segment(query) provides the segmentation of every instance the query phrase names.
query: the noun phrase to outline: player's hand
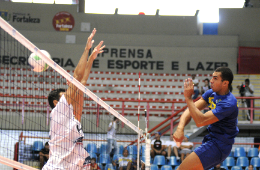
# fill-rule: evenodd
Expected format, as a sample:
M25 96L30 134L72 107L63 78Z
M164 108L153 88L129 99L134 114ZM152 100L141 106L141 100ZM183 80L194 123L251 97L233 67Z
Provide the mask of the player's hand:
M189 78L185 80L184 85L184 97L186 98L190 98L190 100L194 92L194 85L192 81L193 80Z
M70 83L68 80L67 80L66 79L67 83L66 83L69 87Z
M92 40L96 32L96 31L95 27L92 32L88 38L86 45L86 50L89 50L92 46L94 42L94 40Z
M177 129L173 135L174 140L176 143L177 147L180 147L180 145L182 141L184 138L184 130L177 128Z
M96 59L97 55L103 52L103 50L105 46L104 44L103 46L103 41L101 41L94 49L91 55L93 58L94 59Z

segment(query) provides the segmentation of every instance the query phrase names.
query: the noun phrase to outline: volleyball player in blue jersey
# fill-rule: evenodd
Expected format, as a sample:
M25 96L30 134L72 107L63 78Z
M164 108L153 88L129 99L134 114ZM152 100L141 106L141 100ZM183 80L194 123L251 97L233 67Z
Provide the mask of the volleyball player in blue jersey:
M229 90L231 86L233 79L233 73L229 68L225 67L220 67L216 69L210 82L211 84L211 89L204 93L200 99L194 103L192 99L193 91L193 84L191 79L186 79L184 85L184 95L188 108L182 115L177 129L174 134L174 138L176 142L181 142L184 137L184 128L189 122L193 118L195 122L198 127L209 125L208 128L209 134L205 136L200 147L196 148L181 164L177 170L206 170L211 168L225 160L226 157L230 154L234 140L237 135L239 131L237 125L238 119L237 121L238 112L237 101L233 94ZM201 110L208 106L210 110L204 114L199 110Z

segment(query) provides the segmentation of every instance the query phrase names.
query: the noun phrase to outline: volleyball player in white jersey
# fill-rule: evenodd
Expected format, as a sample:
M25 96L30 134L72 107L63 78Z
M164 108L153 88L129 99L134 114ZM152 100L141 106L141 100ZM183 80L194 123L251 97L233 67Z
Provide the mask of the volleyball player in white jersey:
M68 83L69 86L67 90L63 89L58 89L51 91L48 97L49 104L52 108L51 116L50 135L50 139L49 143L50 149L50 156L48 161L43 168L43 170L65 170L81 170L90 169L90 158L88 153L83 147L82 140L84 136L80 122L82 113L83 105L83 92L71 83ZM86 85L94 59L96 59L97 55L103 52L102 49L104 48L102 40L96 47L88 59L89 49L91 48L94 41L92 41L93 36L95 35L96 29L94 29L88 39L85 49L79 62L74 72L73 77L84 85Z

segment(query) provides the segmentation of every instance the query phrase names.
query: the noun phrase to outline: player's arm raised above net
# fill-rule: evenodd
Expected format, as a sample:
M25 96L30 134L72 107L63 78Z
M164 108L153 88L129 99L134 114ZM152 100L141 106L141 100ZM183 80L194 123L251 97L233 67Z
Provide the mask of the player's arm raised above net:
M89 48L90 49L92 47L94 40L92 40L96 32L96 29L94 28L91 34L88 38L86 45L86 46L82 55L74 71L74 72L73 76L76 80L81 81L84 75L85 69L87 65L88 61ZM68 103L69 104L73 103L71 102L76 100L74 100L75 95L71 95L71 94L75 94L77 89L72 83L68 83L69 87L67 91L65 96Z
M69 104L72 104L74 110L74 114L77 120L80 120L83 108L84 96L83 92L71 83L70 83L69 87L66 93L67 95L65 96L69 96L72 97ZM84 72L84 74L80 82L85 86L87 83L88 78L92 67L93 62L96 58L98 54L103 52L103 48L106 46L102 46L103 42L102 40L95 48L89 58L86 65ZM68 99L67 100L68 102Z
M94 40L92 40L96 32L96 31L95 27L92 32L88 38L85 49L74 71L73 77L79 81L83 78L85 70L87 64L89 51L92 46L94 42Z

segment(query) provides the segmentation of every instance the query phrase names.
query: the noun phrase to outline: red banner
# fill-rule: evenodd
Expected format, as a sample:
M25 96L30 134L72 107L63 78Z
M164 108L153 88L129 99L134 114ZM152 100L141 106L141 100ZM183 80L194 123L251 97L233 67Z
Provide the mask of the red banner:
M260 68L259 70L260 64L260 48L252 47L239 47L238 67L238 73L241 74L260 74Z

